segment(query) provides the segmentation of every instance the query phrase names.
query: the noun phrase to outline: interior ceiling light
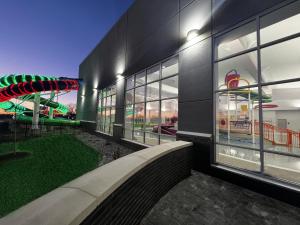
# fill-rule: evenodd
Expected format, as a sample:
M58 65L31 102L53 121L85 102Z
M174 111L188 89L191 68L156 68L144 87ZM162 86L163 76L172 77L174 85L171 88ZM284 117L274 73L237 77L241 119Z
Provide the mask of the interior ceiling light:
M200 34L200 30L196 29L192 29L194 30L190 30L187 34L187 41L190 41L195 38L199 36Z

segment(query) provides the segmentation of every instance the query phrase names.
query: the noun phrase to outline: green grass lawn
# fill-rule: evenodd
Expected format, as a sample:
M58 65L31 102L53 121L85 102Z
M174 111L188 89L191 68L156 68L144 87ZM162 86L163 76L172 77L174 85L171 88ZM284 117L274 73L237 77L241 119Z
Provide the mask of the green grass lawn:
M99 154L95 151L81 142L71 135L58 135L31 139L24 141L18 143L18 150L21 151L31 152L30 156L26 158L4 162L0 162L0 217L1 217L35 199L64 184L97 167L99 159ZM0 154L5 153L14 146L11 144L0 144Z

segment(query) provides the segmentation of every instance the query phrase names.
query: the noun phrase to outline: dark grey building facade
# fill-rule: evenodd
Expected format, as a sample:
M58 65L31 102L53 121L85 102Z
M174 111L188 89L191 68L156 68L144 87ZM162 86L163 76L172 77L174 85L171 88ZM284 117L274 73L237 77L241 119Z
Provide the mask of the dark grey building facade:
M99 118L99 107L103 106L99 92L110 86L115 85L105 99L109 97L112 105L104 106L110 110L110 124L107 132L100 132L109 134L116 140L130 142L136 134L144 141L137 141L143 146L148 144L147 139L155 140L154 144L163 143L166 133L176 134L176 139L194 141L194 169L207 173L296 205L300 203L300 166L300 154L297 136L300 129L297 124L300 117L297 95L300 73L297 60L300 56L300 49L296 48L300 42L300 21L298 17L300 10L300 1L266 0L151 0L136 0L133 4L82 63L79 69L79 78L83 80L83 84L78 93L77 107L78 119L92 130L96 131ZM147 115L147 108L154 108L146 99L144 105L138 106L136 94L132 94L132 109L127 107L127 92L136 93L138 88L137 84L141 71L145 71L145 78L151 69L157 66L159 75L157 85L162 89L164 83L163 70L167 61L176 58L178 67L175 77L176 88L169 89L173 94L178 91L176 96L170 95L163 99L161 90L157 100L158 120L149 121L152 127L147 134L147 120L143 116L136 122L139 113ZM176 118L166 119L162 125L163 115L167 115L163 106L164 101L172 99L178 104ZM128 129L130 138L126 138L126 115L132 115L132 123ZM134 81L136 86L131 89L128 85L128 79L135 75ZM156 86L148 81L143 80L145 88ZM197 34L192 40L189 36L193 32ZM137 126L143 131L135 134ZM143 107L142 111L137 112L137 107ZM290 90L290 97L286 95L286 90ZM151 94L145 91L146 98ZM153 131L158 127L157 134ZM167 130L162 134L163 129Z

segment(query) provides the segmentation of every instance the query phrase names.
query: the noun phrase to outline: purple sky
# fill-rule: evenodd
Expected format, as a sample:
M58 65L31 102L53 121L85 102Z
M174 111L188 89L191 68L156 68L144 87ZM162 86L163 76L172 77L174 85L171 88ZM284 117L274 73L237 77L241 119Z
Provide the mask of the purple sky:
M0 9L0 74L20 73L54 75L78 78L78 66L89 53L103 37L134 0L28 0L1 0ZM74 93L59 99L65 103L76 102Z

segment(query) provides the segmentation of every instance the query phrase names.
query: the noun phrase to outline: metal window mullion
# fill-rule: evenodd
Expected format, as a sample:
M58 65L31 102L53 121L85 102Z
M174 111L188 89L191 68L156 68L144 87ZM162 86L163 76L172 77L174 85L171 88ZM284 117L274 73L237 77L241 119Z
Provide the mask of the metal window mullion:
M162 81L162 64L164 63L161 63L160 65L159 80L160 78L159 85L159 119L158 134L158 143L160 146L161 142L161 129L162 119L162 115L161 111L162 105L161 93L162 87L161 89Z
M259 140L260 144L260 160L261 164L260 169L261 174L265 173L264 172L264 151L263 153L264 145L264 136L263 131L264 133L263 126L263 112L262 105L263 107L262 96L262 88L261 84L262 78L261 57L261 49L260 42L261 44L260 35L260 18L258 15L256 19L257 27L257 48L258 76L258 81L259 101L259 132L260 136Z
M144 113L143 126L143 130L142 128L143 132L143 142L145 145L145 132L146 116L146 104L147 100L146 102L146 97L148 86L149 85L145 84L144 93L144 103L143 101L144 107Z

